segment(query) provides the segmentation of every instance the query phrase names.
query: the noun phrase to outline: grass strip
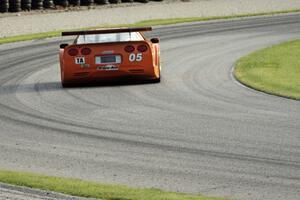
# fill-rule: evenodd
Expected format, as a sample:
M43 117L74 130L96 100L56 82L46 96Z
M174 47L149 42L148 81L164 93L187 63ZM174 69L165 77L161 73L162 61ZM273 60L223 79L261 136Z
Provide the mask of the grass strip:
M128 186L103 184L75 179L56 177L45 176L32 173L17 172L5 170L0 170L0 182L14 185L51 191L57 192L70 195L75 196L90 198L96 198L104 200L226 200L223 198L217 198L194 195L185 194L183 193L167 192L157 189L138 189L127 187Z
M162 25L168 25L182 23L194 22L205 21L215 20L226 19L230 19L246 17L260 16L271 15L289 13L293 13L300 12L300 9L295 9L291 10L280 11L268 12L264 12L252 14L244 14L236 15L224 16L202 17L180 18L163 19L147 20L142 21L132 24L126 24L112 25L114 26L108 25L93 27L89 27L77 29L71 29L55 31L38 33L32 34L21 35L17 36L7 37L0 38L0 44L15 42L30 40L47 38L60 36L63 31L85 30L94 29L104 28L127 27L151 26Z
M300 100L300 61L299 57L300 53L300 40L294 40L296 41L291 41L281 44L272 46L266 49L260 50L240 59L237 63L234 72L234 76L242 83L250 87L267 93L285 97L293 99Z

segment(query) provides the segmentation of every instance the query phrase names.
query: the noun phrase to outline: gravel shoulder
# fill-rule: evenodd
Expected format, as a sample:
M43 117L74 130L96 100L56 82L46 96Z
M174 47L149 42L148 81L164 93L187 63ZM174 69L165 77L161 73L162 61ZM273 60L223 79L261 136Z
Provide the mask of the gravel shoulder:
M42 32L76 28L100 26L110 24L123 24L134 23L142 20L172 18L193 17L225 16L240 14L265 12L295 9L300 8L300 0L212 0L192 0L187 2L183 2L178 0L167 0L162 3L160 2L152 2L148 4L142 4L138 3L130 4L123 4L115 6L97 6L92 9L83 8L78 11L58 11L36 12L30 14L25 12L17 14L0 14L0 37L5 37Z

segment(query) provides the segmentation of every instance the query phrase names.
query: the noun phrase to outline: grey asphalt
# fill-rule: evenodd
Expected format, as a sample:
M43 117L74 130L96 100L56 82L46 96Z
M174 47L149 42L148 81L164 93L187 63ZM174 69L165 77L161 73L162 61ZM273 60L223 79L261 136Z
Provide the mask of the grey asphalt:
M159 188L167 190L218 196L222 196L245 200L300 200L300 102L265 94L242 86L232 77L232 69L237 59L255 50L292 39L299 38L300 32L300 15L292 14L272 17L258 17L238 20L197 23L155 28L151 36L159 36L161 40L163 65L162 74L163 78L161 84L115 85L62 89L59 80L58 45L63 39L49 39L0 46L0 167L66 177L72 177L108 183L118 183L138 187Z
M7 184L0 183L0 200L97 200L93 198L86 198L76 197L60 194L54 192L28 188L26 187L15 186Z

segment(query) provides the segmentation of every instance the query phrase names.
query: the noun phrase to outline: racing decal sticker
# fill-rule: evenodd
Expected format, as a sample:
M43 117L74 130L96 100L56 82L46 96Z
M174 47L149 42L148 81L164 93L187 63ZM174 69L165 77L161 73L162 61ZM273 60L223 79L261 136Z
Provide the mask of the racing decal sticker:
M104 65L106 66L101 66L97 67L98 70L113 71L115 71L119 69L119 67L115 65Z
M142 53L135 54L133 53L129 55L129 61L132 62L136 61L139 62L143 60L143 58Z
M85 58L83 57L76 57L75 60L75 64L77 64L81 65L85 64Z

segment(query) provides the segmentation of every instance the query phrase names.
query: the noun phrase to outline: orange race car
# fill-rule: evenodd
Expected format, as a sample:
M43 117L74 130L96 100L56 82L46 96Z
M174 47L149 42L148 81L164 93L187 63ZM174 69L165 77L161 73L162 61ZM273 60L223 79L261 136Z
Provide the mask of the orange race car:
M74 44L60 44L60 54L61 82L63 87L73 84L95 81L118 79L125 77L133 77L146 79L152 82L160 82L160 51L159 40L158 38L146 39L143 33L145 31L151 31L152 27L146 27L142 28L129 28L113 29L63 32L62 36L76 35L77 36L73 43Z

